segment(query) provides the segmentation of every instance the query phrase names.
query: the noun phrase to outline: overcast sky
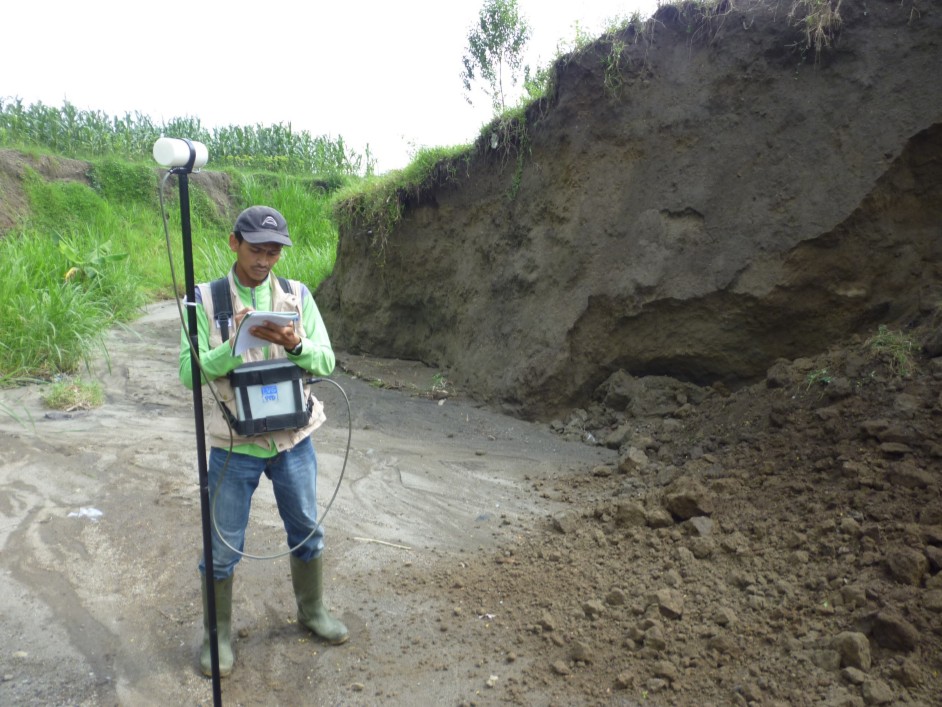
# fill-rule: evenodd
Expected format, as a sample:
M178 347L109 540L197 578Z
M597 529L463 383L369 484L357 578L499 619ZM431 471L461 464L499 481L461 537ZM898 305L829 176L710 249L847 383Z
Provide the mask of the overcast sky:
M381 171L404 167L418 146L447 146L471 142L492 115L486 97L468 106L460 77L469 32L485 0L343 0L330 2L283 0L256 2L212 0L148 3L131 0L27 0L6 3L2 12L4 30L0 48L0 97L59 107L66 100L81 109L101 110L112 116L138 111L160 121L183 116L197 116L205 127L285 123L317 135L342 136L349 146L361 152L368 142ZM594 37L613 19L629 17L636 10L646 19L656 8L658 0L518 0L518 5L532 27L527 62L541 68L554 58L558 44L574 40L576 23Z

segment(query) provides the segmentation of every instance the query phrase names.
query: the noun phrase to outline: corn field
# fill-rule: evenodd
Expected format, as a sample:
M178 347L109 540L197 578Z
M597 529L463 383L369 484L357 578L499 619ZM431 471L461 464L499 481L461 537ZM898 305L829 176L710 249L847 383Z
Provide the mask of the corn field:
M214 166L315 175L319 177L372 176L376 164L367 147L363 156L349 148L341 137L313 136L308 131L294 132L290 124L243 126L229 126L207 130L197 117L179 117L159 124L140 112L127 113L122 117L108 115L101 111L80 110L66 101L60 109L39 103L24 106L20 98L0 99L0 147L36 147L50 150L60 155L79 159L92 157L113 156L131 160L150 160L153 144L161 136L186 137L206 144Z

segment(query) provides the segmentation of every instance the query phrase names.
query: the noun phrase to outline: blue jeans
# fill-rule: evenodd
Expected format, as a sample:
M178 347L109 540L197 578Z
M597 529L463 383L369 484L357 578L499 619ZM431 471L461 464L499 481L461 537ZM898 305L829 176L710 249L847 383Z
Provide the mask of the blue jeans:
M262 474L270 476L278 509L286 530L288 546L295 547L310 534L317 522L316 491L317 460L311 438L307 437L291 449L266 459L235 453L228 455L228 450L215 447L210 449L208 475L210 501L215 522L212 533L212 549L215 580L222 580L231 575L242 556L222 543L216 529L233 548L243 551L246 527L248 523L252 496L258 485ZM304 562L320 555L324 547L323 528L319 528L294 554ZM205 572L205 563L201 559L200 571Z

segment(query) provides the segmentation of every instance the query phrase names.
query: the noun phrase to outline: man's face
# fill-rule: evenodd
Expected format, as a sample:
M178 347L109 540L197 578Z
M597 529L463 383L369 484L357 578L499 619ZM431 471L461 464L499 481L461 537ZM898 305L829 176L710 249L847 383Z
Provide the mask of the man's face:
M230 248L237 256L236 265L236 274L241 284L248 287L255 287L261 284L267 277L270 271L280 258L283 246L278 243L253 244L244 240L240 243L234 234L230 234L229 244Z

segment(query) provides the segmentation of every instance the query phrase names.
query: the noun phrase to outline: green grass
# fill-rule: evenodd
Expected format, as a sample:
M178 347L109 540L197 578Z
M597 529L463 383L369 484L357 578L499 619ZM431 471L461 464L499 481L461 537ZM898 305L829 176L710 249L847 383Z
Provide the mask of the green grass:
M4 262L6 274L0 282L0 369L4 378L41 377L75 369L99 345L101 328L108 322L107 301L101 297L100 282L86 286L64 281L62 277L64 260L57 255L56 242L47 235L25 234L0 240L0 258Z
M0 235L0 262L4 262L4 277L0 282L0 385L10 386L23 379L46 379L76 372L98 356L106 356L104 333L115 324L137 317L146 303L174 296L171 270L157 197L158 171L150 166L108 158L91 162L92 185L74 181L47 181L35 172L27 172L24 184L30 212L15 230ZM316 187L310 176L235 174L233 183L240 208L257 202L271 205L285 213L296 246L286 251L278 273L301 280L313 289L332 271L338 234L331 220L331 198L323 185ZM234 214L220 214L205 193L192 180L190 185L194 270L198 281L209 280L227 272L233 260L227 241ZM184 288L180 213L176 187L167 187L166 196L171 250L180 294Z
M50 408L69 412L77 410L87 410L99 407L104 403L104 394L101 384L96 381L86 381L80 378L76 378L72 380L61 380L51 384L42 395L42 399L45 405Z
M347 228L361 227L371 233L371 245L377 256L383 260L389 237L399 222L407 203L420 201L424 190L443 185L458 179L465 174L474 149L470 144L450 147L424 148L418 151L409 165L401 170L395 170L380 176L354 182L337 191L333 198L333 215L340 224Z
M885 325L880 325L876 334L866 341L866 345L871 352L886 363L892 373L900 377L908 377L913 373L915 366L914 353L917 347L912 338L901 331L892 331Z
M813 370L806 375L807 390L815 386L826 386L833 382L833 377L826 368Z

